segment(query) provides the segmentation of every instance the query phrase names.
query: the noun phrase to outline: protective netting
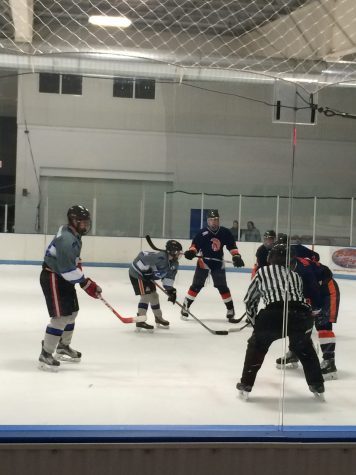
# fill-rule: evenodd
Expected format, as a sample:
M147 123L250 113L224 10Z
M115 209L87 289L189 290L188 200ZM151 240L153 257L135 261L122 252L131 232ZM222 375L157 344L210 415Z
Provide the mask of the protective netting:
M181 76L195 67L195 74L201 78L208 71L217 71L255 73L309 83L316 83L314 90L324 85L344 81L356 81L356 0L138 0L3 0L0 5L0 51L2 55L9 53L34 58L38 56L59 55L65 57L115 61L119 58L135 58L161 66L159 74L163 76L168 73L161 65L169 65L182 68ZM91 15L124 16L133 22L127 29L91 25L88 20ZM32 69L39 67L36 61L31 62ZM105 72L99 65L96 72ZM92 67L90 72L95 72L96 67ZM84 70L85 62L79 66Z

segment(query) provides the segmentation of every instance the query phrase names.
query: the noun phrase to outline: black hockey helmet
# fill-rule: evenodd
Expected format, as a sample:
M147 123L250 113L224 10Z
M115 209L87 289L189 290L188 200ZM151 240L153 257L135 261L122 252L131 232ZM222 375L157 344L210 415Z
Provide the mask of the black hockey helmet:
M278 233L277 242L281 244L287 244L288 242L288 238L287 234L283 233Z
M165 247L168 254L173 257L178 258L183 249L181 244L178 241L174 240L168 240Z
M88 209L81 205L72 205L68 210L67 214L68 222L78 233L78 234L83 235L88 233L91 227L91 218L90 213Z
M270 251L269 251L267 259L268 264L274 265L285 266L286 264L287 248L288 247L284 244L279 243L279 244L274 245Z
M207 219L212 218L220 218L218 209L209 209L207 213Z
M265 232L263 237L266 238L276 238L276 234L274 230L269 230L265 231Z
M263 236L263 242L264 246L268 249L272 249L273 245L274 246L276 239L276 234L274 230L266 230Z

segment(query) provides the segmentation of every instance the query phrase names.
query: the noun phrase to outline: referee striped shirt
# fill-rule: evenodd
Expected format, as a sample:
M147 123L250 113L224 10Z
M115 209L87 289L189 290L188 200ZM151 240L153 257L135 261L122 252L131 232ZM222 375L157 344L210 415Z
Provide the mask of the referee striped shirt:
M246 311L249 316L255 318L258 312L258 307L261 297L266 307L270 304L279 302L283 303L287 295L288 301L306 303L303 293L303 286L301 277L296 273L282 266L276 265L268 265L259 269L250 284L244 299L246 306Z

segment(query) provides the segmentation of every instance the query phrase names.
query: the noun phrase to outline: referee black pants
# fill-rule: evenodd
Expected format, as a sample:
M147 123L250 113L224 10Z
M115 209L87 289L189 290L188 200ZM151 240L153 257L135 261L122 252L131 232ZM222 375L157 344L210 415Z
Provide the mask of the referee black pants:
M316 385L322 383L323 379L318 358L312 343L311 336L313 325L313 319L310 311L306 309L303 305L292 303L289 308L286 334L282 336L283 326L283 303L278 304L272 304L261 310L257 316L253 334L248 341L241 383L253 387L257 374L263 363L265 357L271 344L284 336L289 336L290 344L290 350L294 352L298 357L303 367L306 380L308 385Z

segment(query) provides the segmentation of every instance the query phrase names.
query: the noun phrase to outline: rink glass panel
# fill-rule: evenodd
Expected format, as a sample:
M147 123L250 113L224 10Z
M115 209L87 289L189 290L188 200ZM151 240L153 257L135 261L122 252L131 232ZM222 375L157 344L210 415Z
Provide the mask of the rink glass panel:
M334 246L350 246L350 235L351 209L352 201L350 198L344 199L343 198L337 199L325 198L327 199L317 199L316 214L316 244Z
M291 236L300 236L302 244L311 244L313 236L314 210L314 198L303 198L298 196L294 198L291 207L292 218L291 221ZM287 224L287 219L288 209L290 202L288 198L282 198L280 201L280 217L284 216L284 223ZM288 229L286 225L281 227L280 231L284 233L288 233Z
M94 189L94 181L90 180L74 178L48 177L42 177L40 182L41 188L41 199L40 203L41 211L40 231L49 234L55 234L60 226L67 222L66 214L68 209L75 204L82 205L91 210L93 201Z

